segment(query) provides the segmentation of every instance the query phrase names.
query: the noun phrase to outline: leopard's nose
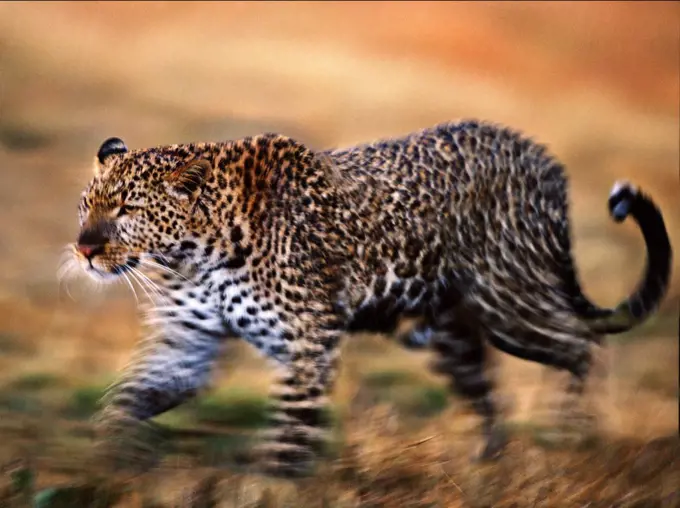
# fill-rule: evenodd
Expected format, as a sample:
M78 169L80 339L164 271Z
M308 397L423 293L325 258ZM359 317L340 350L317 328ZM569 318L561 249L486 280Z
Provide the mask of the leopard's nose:
M107 234L106 235L108 224L102 221L98 221L91 224L87 224L81 231L76 243L76 250L87 259L90 260L94 257L103 253L105 246L109 241Z
M89 245L77 244L76 248L79 253L89 260L98 255L104 252L104 245Z

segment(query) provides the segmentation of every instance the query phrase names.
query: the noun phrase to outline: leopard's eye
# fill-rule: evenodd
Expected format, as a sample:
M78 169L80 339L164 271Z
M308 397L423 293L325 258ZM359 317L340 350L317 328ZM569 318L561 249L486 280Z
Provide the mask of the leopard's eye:
M131 213L139 209L139 207L131 205L126 204L122 204L118 209L116 216L119 217L130 214Z

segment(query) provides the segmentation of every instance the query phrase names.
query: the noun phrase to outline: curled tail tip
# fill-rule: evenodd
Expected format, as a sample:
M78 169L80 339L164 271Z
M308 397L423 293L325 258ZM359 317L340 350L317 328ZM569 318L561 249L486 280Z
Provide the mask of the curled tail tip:
M629 182L624 180L620 180L615 182L610 193L608 203L610 213L616 222L622 222L627 217L631 210L634 200L638 197L639 193L638 188Z

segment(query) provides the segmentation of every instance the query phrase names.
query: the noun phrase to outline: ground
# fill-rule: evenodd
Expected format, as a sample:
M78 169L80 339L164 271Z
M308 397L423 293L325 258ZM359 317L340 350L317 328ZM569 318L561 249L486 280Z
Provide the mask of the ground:
M680 241L680 201L678 197L680 51L677 3L594 2L528 3L200 3L5 3L0 4L0 264L0 462L5 465L0 491L15 484L23 461L35 474L36 490L81 481L85 469L80 458L89 446L89 419L103 388L123 364L140 333L132 299L124 286L98 293L80 284L58 284L55 275L62 246L77 234L76 204L96 150L105 137L120 136L132 147L198 140L210 141L275 130L323 149L396 134L461 117L480 117L519 127L546 144L564 161L571 176L572 219L579 275L589 296L602 305L614 305L635 286L644 264L644 245L635 224L614 225L606 213L606 198L614 179L630 178L651 193L664 211L672 245ZM678 506L678 314L680 273L676 256L670 292L659 314L645 327L608 339L606 378L598 381L595 404L603 431L584 448L554 448L540 436L541 422L532 407L541 390L557 389L557 379L544 384L540 367L500 355L503 390L514 435L508 454L496 467L471 467L468 459L478 443L474 419L457 399L448 399L441 380L426 373L427 355L403 352L381 337L357 336L348 345L334 411L341 445L319 479L292 485L215 469L261 421L266 378L262 361L242 346L224 358L209 394L188 407L163 417L167 425L227 434L180 439L161 470L134 483L118 506L190 505L191 489L221 498L221 506L548 506ZM205 498L192 506L211 506Z

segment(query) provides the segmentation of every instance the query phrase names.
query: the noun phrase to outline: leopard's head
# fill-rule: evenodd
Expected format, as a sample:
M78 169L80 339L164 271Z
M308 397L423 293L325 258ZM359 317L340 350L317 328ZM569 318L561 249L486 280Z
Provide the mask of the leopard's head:
M101 145L94 162L94 176L82 193L78 209L80 230L77 241L69 246L77 262L95 280L111 281L131 269L139 269L165 261L173 254L186 236L196 212L196 203L212 170L210 148L206 145L178 145L130 151L120 138L110 138Z

